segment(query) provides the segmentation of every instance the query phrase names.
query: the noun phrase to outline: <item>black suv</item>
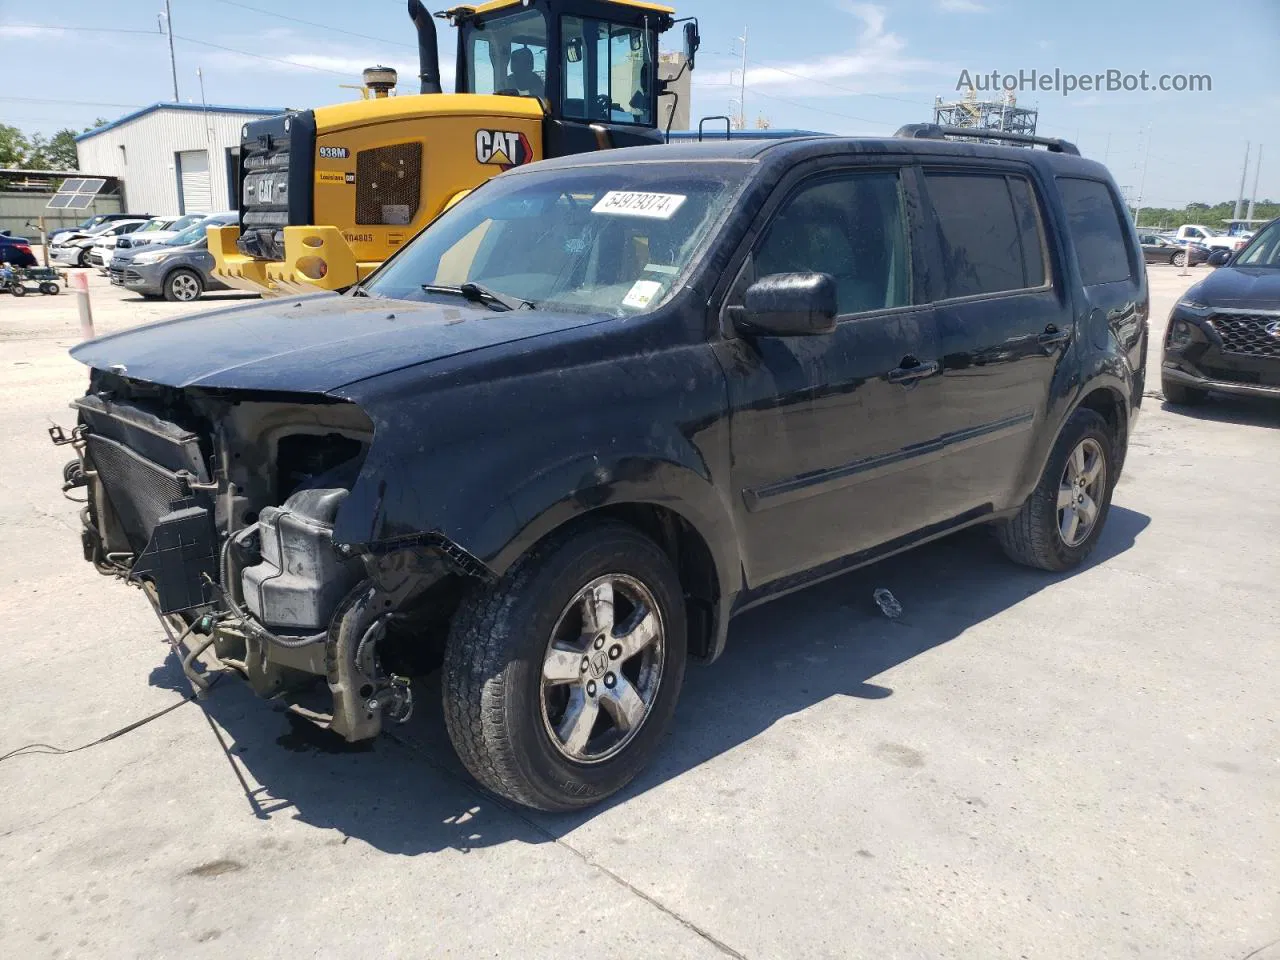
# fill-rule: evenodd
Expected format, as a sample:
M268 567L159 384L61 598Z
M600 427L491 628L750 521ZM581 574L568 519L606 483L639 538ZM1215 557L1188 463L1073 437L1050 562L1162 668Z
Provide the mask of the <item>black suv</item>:
M193 655L209 648L267 696L326 679L336 734L357 741L408 715L418 677L442 647L446 725L465 766L491 790L548 811L584 807L623 787L655 752L676 706L687 659L714 661L736 612L973 524L992 523L1013 560L1054 572L1080 565L1100 538L1143 390L1148 294L1140 249L1111 176L1063 141L1035 141L1049 150L950 142L928 126L891 138L699 143L611 151L532 164L496 178L441 216L370 278L346 294L245 305L108 336L72 350L92 371L75 432L53 438L77 448L66 483L88 485L83 551L101 572L140 581Z
M1225 264L1189 289L1173 309L1166 332L1161 373L1163 394L1173 404L1196 404L1206 399L1210 390L1236 395L1280 398L1280 220L1274 220L1261 229L1243 249L1233 255L1218 251L1209 260Z

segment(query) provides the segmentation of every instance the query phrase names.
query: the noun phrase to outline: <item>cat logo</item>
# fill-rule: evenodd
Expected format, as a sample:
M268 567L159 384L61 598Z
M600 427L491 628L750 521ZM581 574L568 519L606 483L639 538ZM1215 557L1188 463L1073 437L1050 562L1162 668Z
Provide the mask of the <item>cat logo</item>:
M490 130L478 130L476 136L476 153L477 161L482 164L499 166L504 170L531 162L533 158L533 152L525 133Z

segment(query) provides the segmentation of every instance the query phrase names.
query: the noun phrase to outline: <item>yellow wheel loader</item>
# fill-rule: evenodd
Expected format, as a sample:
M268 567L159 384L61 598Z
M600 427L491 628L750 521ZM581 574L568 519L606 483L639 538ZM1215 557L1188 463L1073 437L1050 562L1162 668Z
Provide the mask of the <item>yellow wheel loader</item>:
M546 158L610 148L663 142L658 126L659 98L670 95L667 83L658 79L659 36L683 21L685 69L691 69L699 42L696 20L676 21L673 8L640 0L497 0L438 13L458 30L455 93L442 94L435 25L419 0L409 0L409 12L418 32L421 94L394 97L395 71L383 67L365 71L366 99L254 121L243 126L240 159L240 224L208 230L217 276L231 286L271 295L345 289L369 274L425 225L486 180L507 169Z

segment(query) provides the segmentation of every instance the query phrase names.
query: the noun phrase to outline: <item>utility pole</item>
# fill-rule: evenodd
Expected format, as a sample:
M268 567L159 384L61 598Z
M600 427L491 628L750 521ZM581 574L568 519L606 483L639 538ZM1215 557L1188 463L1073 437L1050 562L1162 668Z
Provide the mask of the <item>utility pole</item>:
M1108 164L1110 148L1111 138L1111 133L1109 132L1107 136L1106 145L1104 153L1104 166Z
M199 83L203 115L206 131L206 138L207 142L211 142L212 136L212 130L209 121L208 109L203 80L202 67L197 67L196 73Z
M1151 145L1151 127L1149 124L1146 133L1146 145L1136 206L1134 214L1134 225L1137 226L1145 192L1145 181Z
M746 129L745 89L746 91L748 27L744 27L744 34L738 38L742 44L741 89L739 103L740 114L738 128Z
M1235 205L1233 213L1233 219L1240 219L1242 212L1245 188L1249 162L1250 148L1251 144L1247 141L1244 165L1242 171L1238 198Z
M1261 164L1262 160L1262 144L1260 144L1257 156L1255 162L1255 177L1248 207L1247 218L1251 220L1254 218L1256 197L1257 195Z
M179 102L179 92L177 75L171 14L171 0L165 0L165 12L161 15L164 17L170 55L173 90L173 99L175 103Z

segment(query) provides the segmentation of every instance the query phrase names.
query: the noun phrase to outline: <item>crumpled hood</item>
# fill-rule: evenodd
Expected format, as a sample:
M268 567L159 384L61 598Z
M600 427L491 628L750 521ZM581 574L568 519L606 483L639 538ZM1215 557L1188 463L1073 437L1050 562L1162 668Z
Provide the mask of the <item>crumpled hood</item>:
M324 393L361 380L414 365L603 321L605 317L522 310L501 313L470 303L427 303L322 294L250 304L149 325L87 341L70 350L74 358L97 369L125 368L117 371L128 377L170 386Z
M1186 293L1186 297L1204 302L1211 306L1220 306L1244 309L1280 310L1280 268L1244 267L1220 267Z

